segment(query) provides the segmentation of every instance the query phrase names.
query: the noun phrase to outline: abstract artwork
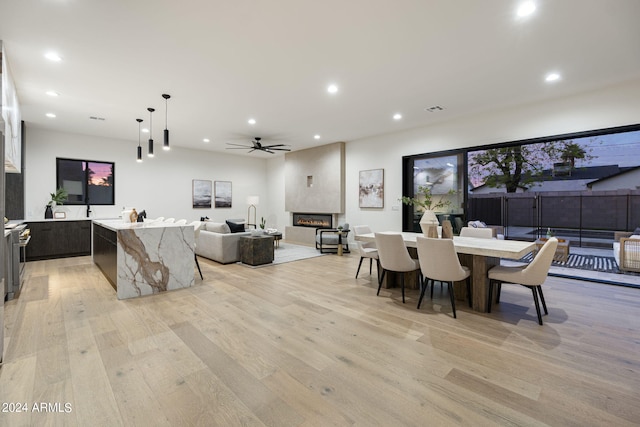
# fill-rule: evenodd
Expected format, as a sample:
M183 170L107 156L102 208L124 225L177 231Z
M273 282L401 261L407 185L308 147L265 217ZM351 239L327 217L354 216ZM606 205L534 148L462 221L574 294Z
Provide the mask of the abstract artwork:
M192 202L193 208L211 208L212 204L212 180L201 180L193 179L192 182Z
M360 171L359 176L359 208L384 208L384 169L374 169L370 170Z
M229 181L215 181L215 208L232 208L232 183Z

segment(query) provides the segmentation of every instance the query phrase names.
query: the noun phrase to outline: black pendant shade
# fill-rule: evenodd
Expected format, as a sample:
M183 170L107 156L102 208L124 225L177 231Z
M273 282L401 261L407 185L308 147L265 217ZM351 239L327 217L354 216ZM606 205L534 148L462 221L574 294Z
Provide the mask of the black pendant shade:
M170 150L169 136L168 123L168 100L171 96L167 94L162 94L162 96L165 100L165 121L164 138L163 149L166 150Z
M152 113L156 110L153 108L147 108L150 114L150 121L149 130L150 136L148 142L148 157L154 157L154 142L152 136Z
M139 128L138 137L139 143L137 149L137 162L142 162L142 151L140 134L141 132L141 124L143 120L141 119L136 119L137 123L138 121Z

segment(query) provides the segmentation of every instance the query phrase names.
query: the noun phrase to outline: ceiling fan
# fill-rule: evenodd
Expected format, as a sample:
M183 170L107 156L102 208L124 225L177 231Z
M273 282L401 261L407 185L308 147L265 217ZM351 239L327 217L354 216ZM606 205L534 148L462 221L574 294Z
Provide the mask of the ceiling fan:
M226 144L232 146L226 149L248 149L249 153L257 150L262 151L269 153L274 154L274 151L291 151L286 144L278 144L264 145L260 142L262 138L260 137L255 137L253 141L251 141L251 145L247 145L228 143Z

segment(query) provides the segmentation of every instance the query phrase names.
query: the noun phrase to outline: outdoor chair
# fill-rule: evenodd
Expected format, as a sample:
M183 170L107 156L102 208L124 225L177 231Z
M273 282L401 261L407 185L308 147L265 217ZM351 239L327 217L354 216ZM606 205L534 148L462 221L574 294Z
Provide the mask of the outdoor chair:
M502 284L506 283L519 284L532 290L535 305L539 324L543 324L538 296L542 304L546 315L548 312L541 286L545 282L558 245L558 240L554 237L548 239L530 264L516 267L496 266L487 271L490 282L488 296L488 312L491 313L492 297L493 289L497 286L496 303L499 303Z
M613 244L614 257L621 271L640 272L640 234L625 233L621 232L615 232L615 241Z
M484 238L489 239L493 238L493 230L490 228L483 228L463 227L460 231L460 237L467 237Z

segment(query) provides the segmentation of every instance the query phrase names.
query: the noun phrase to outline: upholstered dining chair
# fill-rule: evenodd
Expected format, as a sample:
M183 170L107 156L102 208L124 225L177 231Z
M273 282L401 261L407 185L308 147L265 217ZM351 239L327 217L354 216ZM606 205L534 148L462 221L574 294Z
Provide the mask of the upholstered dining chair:
M542 304L546 315L548 312L541 286L545 281L558 245L558 239L553 237L548 239L536 255L532 262L527 265L514 267L502 266L495 266L488 271L488 276L490 281L488 297L488 312L491 313L492 296L493 290L497 285L496 304L499 300L502 284L507 283L518 284L526 287L532 290L534 302L536 309L539 325L543 324L538 297L538 295Z
M382 271L378 276L379 285L377 293L378 296L386 273L388 271L399 273L402 291L402 302L405 302L404 272L416 272L419 282L423 282L420 276L420 265L418 260L411 258L401 234L393 233L375 233L375 241L378 252L379 260Z
M423 277L427 282L423 284L417 307L419 309L424 296L425 291L428 286L428 282L431 281L431 298L433 298L433 287L435 281L446 282L448 285L449 294L454 318L456 318L456 310L453 286L453 282L465 280L467 288L467 293L469 305L471 308L471 299L470 272L469 268L461 265L454 247L453 239L443 239L429 238L418 236L416 239L419 262Z
M166 223L173 223L175 222L175 218L167 218L163 221Z
M363 260L367 257L370 261L370 276L372 272L372 263L374 259L376 260L377 270L377 275L380 276L380 269L378 252L374 242L365 242L357 240L356 241L360 255L361 255L356 275L357 279ZM360 235L364 234L368 234L372 232L372 231L368 225L363 225L359 226L354 226L354 234L356 238Z
M187 221L186 219L181 219L179 220L174 222L174 224L179 225L186 225Z
M481 228L467 227L463 227L460 231L460 237L468 237L485 238L489 239L493 238L493 230L490 228Z
M194 226L194 253L195 263L199 272L202 281L203 277L201 269L199 265L198 258L195 249L197 244L198 238L200 234L200 230L203 224L201 221L193 221L190 225Z

